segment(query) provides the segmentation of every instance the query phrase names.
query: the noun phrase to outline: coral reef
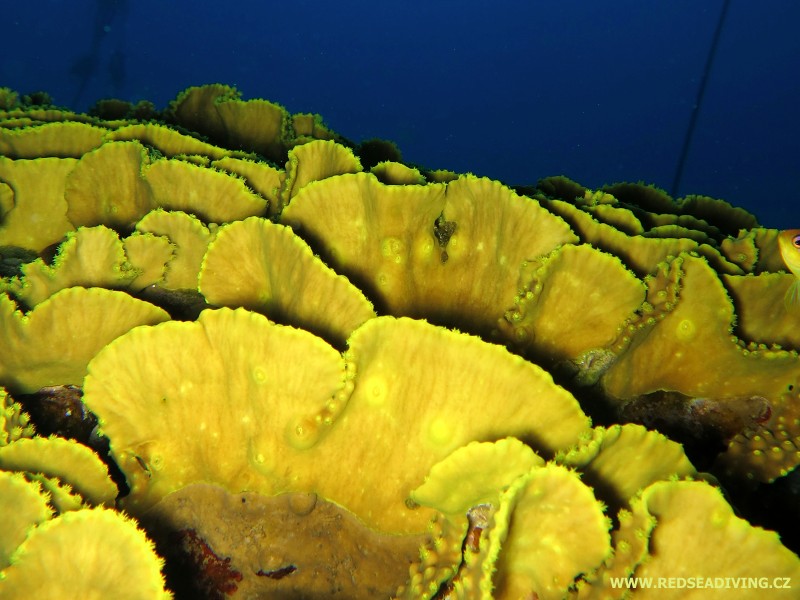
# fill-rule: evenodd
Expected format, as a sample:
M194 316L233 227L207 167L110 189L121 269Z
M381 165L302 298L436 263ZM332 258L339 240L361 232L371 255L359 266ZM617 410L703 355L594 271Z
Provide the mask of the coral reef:
M0 389L0 534L0 597L10 598L116 597L121 598L171 598L172 594L166 590L161 572L163 561L155 553L153 544L133 520L112 508L119 491L110 477L106 466L95 452L74 440L56 436L44 437L37 435L27 416L5 391Z
M357 145L327 129L318 115L294 114L267 100L245 100L229 85L188 88L164 111L106 100L89 115L22 101L11 89L0 93L0 382L0 595L56 597L65 586L114 597L130 597L531 598L645 597L654 590L626 588L620 577L800 581L799 540L791 529L800 460L800 315L783 304L796 275L785 272L777 231L760 228L755 217L722 201L698 195L676 200L651 185L621 183L592 191L562 176L514 189L489 179L403 165L398 148L376 139ZM81 539L81 553L64 554L72 539ZM793 590L775 585L771 595L790 598Z

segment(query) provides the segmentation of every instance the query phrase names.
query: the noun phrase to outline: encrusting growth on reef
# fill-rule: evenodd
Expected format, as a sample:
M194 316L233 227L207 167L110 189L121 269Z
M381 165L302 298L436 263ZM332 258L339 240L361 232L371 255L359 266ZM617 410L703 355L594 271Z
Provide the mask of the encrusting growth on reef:
M765 578L800 582L799 540L790 529L799 496L776 494L793 488L800 457L800 314L786 309L784 298L796 279L781 257L779 232L759 227L755 217L720 200L696 195L676 200L651 185L619 184L592 191L562 176L515 189L485 178L404 165L396 146L373 139L358 145L328 129L318 115L294 114L267 100L243 100L232 86L210 85L186 89L162 112L149 105L101 101L89 115L22 101L10 89L0 93L0 596L12 598L60 593L137 598L193 597L466 598L636 598L653 592L619 588L618 577ZM772 589L770 597L793 597L790 589Z

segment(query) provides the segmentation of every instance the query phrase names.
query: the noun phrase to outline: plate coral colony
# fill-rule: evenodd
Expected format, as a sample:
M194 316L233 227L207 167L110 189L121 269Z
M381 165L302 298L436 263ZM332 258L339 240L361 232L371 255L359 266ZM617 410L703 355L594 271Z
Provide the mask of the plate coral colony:
M20 98L7 88L0 93L0 548L0 597L22 598L69 595L124 598L561 598L686 597L687 589L649 590L645 582L688 581L693 587L770 586L770 597L796 598L800 569L792 523L798 495L793 471L800 462L800 311L791 301L795 280L781 252L788 242L743 210L707 196L677 199L644 184L618 184L592 191L562 176L513 189L493 180L406 165L394 145L374 139L357 145L326 128L317 115L293 114L266 100L244 100L229 86L188 88L162 112L147 103L99 102L88 115L53 107L41 96Z

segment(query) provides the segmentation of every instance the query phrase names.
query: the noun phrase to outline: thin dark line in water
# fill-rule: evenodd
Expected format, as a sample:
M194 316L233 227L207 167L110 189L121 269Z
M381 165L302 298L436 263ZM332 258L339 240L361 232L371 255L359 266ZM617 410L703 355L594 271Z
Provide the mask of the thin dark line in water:
M686 161L690 148L699 113L701 108L708 80L713 64L729 6L731 0L723 0L723 2L703 73L699 85L696 99L693 106L686 134L681 151L671 189L671 194L673 198L677 197Z

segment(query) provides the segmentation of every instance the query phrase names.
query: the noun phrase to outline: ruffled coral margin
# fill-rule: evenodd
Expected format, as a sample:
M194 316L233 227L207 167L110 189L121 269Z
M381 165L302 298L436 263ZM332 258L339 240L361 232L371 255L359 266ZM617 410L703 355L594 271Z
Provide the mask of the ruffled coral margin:
M163 561L155 552L153 543L131 518L112 508L118 491L101 459L87 447L69 439L37 436L26 415L4 390L0 391L0 533L0 598L143 598L164 599L173 597L166 589L162 573Z
M24 403L50 437L36 434L25 411L3 390L0 457L0 596L61 598L65 592L112 597L199 597L303 595L357 598L639 597L653 592L616 585L618 576L800 582L800 561L775 535L734 516L709 469L728 484L745 516L766 518L754 508L800 464L800 315L784 310L782 298L794 278L783 271L774 231L760 228L752 215L719 200L695 196L674 200L656 188L629 183L592 191L559 176L516 190L486 179L402 165L397 147L372 140L358 147L325 127L317 115L293 115L267 100L243 101L233 87L217 85L186 89L165 111L106 100L88 116L25 102L6 89L0 96L0 383ZM636 422L658 428L682 444L634 423L592 428L584 410L604 422ZM794 597L792 590L779 587L769 597Z

